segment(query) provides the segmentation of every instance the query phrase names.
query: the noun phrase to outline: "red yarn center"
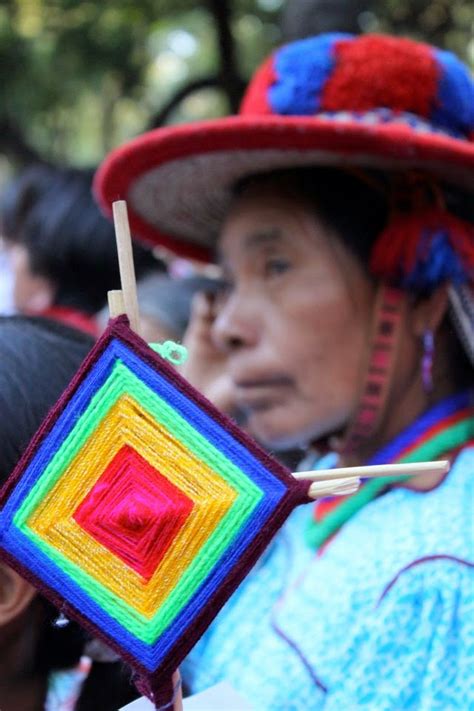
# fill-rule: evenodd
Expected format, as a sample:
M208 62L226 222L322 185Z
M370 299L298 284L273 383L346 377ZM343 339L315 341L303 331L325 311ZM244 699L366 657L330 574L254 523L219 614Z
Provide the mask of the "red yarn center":
M94 486L74 513L73 518L84 530L108 550L137 572L146 580L150 579L190 514L195 503L131 447L125 444L118 452Z

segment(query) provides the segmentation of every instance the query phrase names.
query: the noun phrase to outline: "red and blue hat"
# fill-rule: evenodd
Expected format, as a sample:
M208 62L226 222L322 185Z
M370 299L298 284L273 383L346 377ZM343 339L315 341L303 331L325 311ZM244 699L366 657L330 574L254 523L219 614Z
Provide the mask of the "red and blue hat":
M380 35L328 34L291 43L275 51L256 72L244 98L239 116L158 129L144 134L112 152L98 171L94 188L101 204L108 214L115 199L127 199L133 233L148 244L162 245L184 256L209 260L220 223L231 199L234 184L248 175L304 165L359 166L393 171L420 170L438 180L474 190L474 82L466 66L451 53L411 40Z

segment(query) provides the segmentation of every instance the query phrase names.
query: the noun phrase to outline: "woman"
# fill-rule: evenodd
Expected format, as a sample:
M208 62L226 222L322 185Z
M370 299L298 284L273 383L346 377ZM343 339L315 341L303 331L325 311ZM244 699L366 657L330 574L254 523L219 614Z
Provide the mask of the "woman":
M469 709L473 707L474 619L473 481L474 241L473 216L467 193L474 188L474 85L465 67L452 55L413 41L377 36L328 35L293 43L276 51L254 76L238 117L153 132L116 151L102 167L95 183L105 209L117 195L127 199L136 234L192 256L217 256L225 281L209 331L217 358L225 358L235 395L253 434L271 449L304 445L328 452L320 466L450 458L449 476L367 482L359 492L339 504L328 501L297 511L190 655L182 671L193 692L226 678L259 709L370 709L374 711Z
M8 566L0 562L0 706L3 711L72 711L115 710L136 696L129 682L130 673L122 671L118 663L111 663L110 651L86 637L76 624L62 619L58 611L37 594L33 587ZM68 327L41 319L18 317L2 317L0 321L0 485L6 480L32 436L73 375L92 346L92 339Z

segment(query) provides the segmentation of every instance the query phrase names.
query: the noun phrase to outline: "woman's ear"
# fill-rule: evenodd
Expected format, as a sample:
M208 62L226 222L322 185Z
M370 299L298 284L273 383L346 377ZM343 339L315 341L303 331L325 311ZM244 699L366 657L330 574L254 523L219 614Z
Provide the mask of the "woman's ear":
M37 314L49 309L54 303L56 289L52 281L48 278L35 272L31 267L29 253L23 245L15 244L9 248L10 259L13 273L14 282L13 287L13 297L15 306L21 313Z
M36 590L16 572L7 565L0 563L0 627L4 626L12 621L27 609L36 594Z
M436 289L427 297L419 300L413 310L412 324L414 335L421 338L426 331L430 331L435 334L442 322L447 311L449 303L448 290L448 285L444 284Z

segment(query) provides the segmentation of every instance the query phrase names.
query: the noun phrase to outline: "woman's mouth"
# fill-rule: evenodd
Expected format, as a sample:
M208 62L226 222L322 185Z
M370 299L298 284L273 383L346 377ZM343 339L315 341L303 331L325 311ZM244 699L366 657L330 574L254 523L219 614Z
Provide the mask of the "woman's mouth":
M285 390L289 388L292 384L292 380L289 376L276 375L274 376L267 376L241 379L235 382L238 405L245 411L254 411L268 408L280 400Z

